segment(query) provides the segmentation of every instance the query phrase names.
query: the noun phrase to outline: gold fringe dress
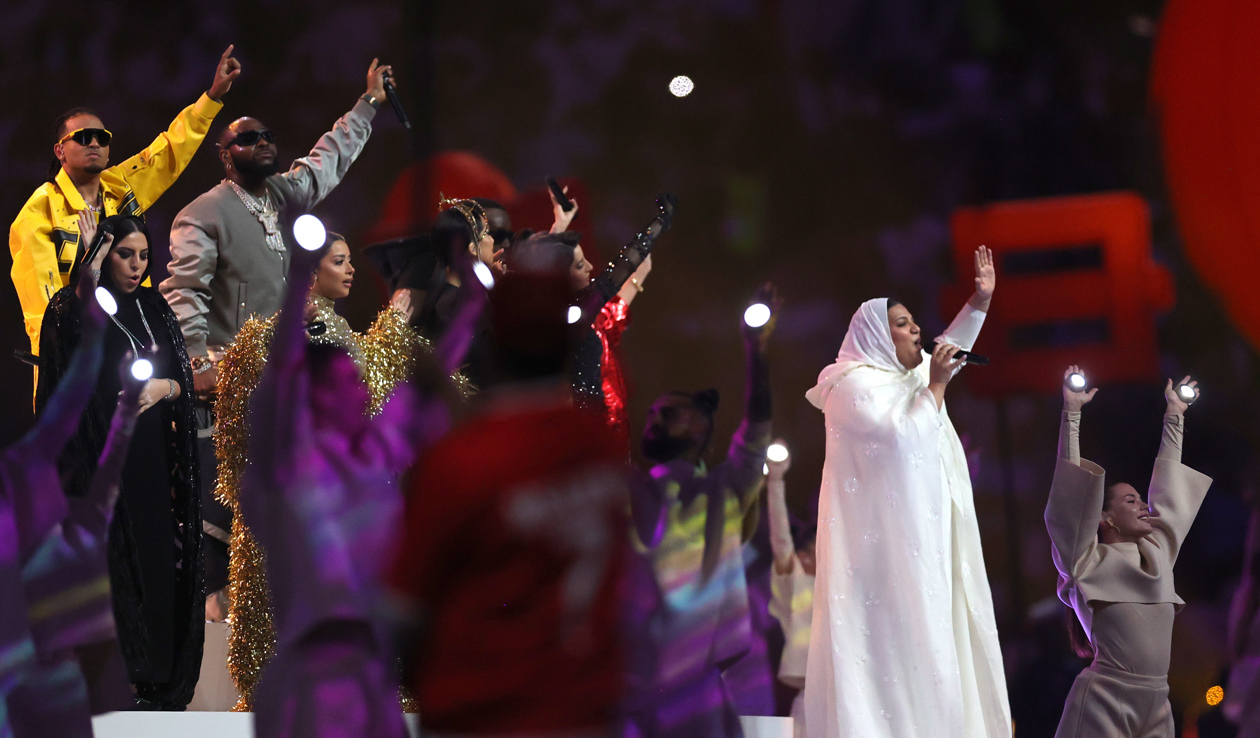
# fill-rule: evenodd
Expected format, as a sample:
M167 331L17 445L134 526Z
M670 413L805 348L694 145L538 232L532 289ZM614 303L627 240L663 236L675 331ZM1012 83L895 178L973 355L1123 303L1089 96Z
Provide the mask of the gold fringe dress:
M277 317L251 318L241 329L219 367L215 412L217 423L215 444L219 467L215 496L233 512L229 578L231 628L228 646L228 670L241 697L234 711L251 711L254 690L263 669L274 654L276 640L264 556L242 516L238 496L241 479L247 464L247 415L250 396L257 385L266 362ZM344 318L334 312L332 300L312 294L316 309L315 320L327 326L323 334L308 337L314 343L339 345L348 351L358 366L371 395L368 415L375 415L396 386L407 379L414 367L417 351L432 351L432 343L409 327L405 314L390 307L381 312L365 335L353 332ZM469 393L468 381L458 374L452 378L463 396Z

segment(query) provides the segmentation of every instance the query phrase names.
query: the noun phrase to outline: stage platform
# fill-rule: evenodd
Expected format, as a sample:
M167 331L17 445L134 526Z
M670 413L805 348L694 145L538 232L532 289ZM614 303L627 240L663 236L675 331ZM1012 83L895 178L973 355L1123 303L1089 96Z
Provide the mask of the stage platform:
M94 719L94 738L169 738L174 735L180 738L253 738L252 713L196 712L172 713L129 712L107 714ZM742 721L746 738L793 738L791 718L768 717L742 717ZM408 726L414 736L418 736L416 716L408 714Z

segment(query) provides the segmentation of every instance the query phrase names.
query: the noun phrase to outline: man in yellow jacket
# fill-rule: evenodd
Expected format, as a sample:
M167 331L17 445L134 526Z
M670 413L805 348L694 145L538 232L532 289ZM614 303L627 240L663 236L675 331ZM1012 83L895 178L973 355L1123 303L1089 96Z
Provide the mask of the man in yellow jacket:
M38 351L40 329L46 306L54 293L64 286L84 244L79 243L79 217L86 209L94 220L119 213L141 215L177 180L202 142L222 104L221 99L241 72L241 64L231 55L233 47L229 46L219 60L212 86L197 102L180 112L172 124L143 151L113 167L108 167L111 135L96 115L83 108L73 110L59 120L53 152L61 167L28 200L10 228L9 244L13 260L11 275L19 297L33 353Z

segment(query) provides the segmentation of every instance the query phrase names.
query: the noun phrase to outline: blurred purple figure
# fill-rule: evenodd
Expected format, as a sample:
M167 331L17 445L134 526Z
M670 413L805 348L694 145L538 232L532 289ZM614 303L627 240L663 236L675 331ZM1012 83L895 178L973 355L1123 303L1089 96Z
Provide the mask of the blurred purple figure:
M268 560L277 638L276 654L262 675L255 693L255 730L257 736L406 736L397 694L398 682L386 627L378 616L381 602L378 574L394 542L393 527L402 514L404 500L396 481L413 458L414 440L430 441L425 432L439 432L447 426L446 406L438 402L422 404L410 386L401 385L375 418L366 416L370 396L351 357L339 347L306 343L302 305L312 270L322 254L292 247L288 291L274 335L269 360L250 404L250 464L242 483L241 505Z
M80 418L95 390L102 361L105 315L92 297L96 282L88 276L79 282L79 295L85 307L82 340L62 380L32 431L0 454L0 736L91 737L92 733L88 680L94 683L93 697L110 692L130 696L122 660L99 660L100 653L117 655L106 551L110 524L119 494L119 481L139 408L139 396L144 383L130 377L130 357L124 362L120 394L100 460L85 496L68 498L63 492L55 461L79 426Z
M762 469L770 439L771 401L765 348L773 327L773 319L761 328L744 327L747 370L745 417L730 446L726 461L710 469L701 461L712 434L718 392L710 390L693 394L674 392L659 397L650 410L642 442L643 455L656 463L634 486L632 512L638 543L646 550L663 598L649 625L657 660L656 674L646 694L632 696L631 708L635 725L642 735L711 738L742 735L735 703L721 675L749 651L752 637L741 535L743 520L762 484ZM756 298L776 312L780 300L772 285L765 285Z

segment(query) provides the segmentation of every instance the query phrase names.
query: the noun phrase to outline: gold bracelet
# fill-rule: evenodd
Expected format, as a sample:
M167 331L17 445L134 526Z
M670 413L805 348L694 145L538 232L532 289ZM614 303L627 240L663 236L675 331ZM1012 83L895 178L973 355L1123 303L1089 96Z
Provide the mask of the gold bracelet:
M639 293L643 293L645 290L643 286L639 282L635 277L630 277L630 282Z

